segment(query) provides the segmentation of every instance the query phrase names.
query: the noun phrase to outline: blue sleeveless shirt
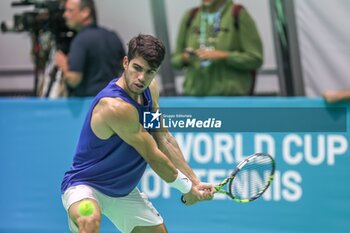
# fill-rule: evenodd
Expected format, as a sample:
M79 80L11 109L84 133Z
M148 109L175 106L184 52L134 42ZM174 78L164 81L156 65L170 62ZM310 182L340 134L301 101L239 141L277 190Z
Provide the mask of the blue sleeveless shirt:
M113 79L94 99L85 119L80 136L71 168L65 173L61 187L62 193L71 186L75 186L81 184L85 184L90 186L109 196L116 197L126 196L136 187L144 172L147 164L141 155L131 146L125 142L116 134L105 140L99 139L93 132L90 126L92 111L99 100L105 97L118 97L131 104L137 109L139 116L139 122L143 124L143 112L152 110L152 100L149 87L145 91L143 97L145 101L143 106L134 101L124 90L116 84L117 79Z

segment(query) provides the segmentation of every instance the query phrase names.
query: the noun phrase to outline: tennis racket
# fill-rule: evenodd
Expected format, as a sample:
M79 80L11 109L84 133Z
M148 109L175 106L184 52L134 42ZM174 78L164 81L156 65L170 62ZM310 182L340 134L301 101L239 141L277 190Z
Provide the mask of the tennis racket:
M273 158L269 154L259 153L255 153L246 158L238 164L230 176L225 179L219 184L215 186L216 193L221 193L225 194L232 199L237 202L242 203L247 203L255 200L261 196L269 187L274 177L275 167L275 162ZM181 202L186 203L182 195ZM223 187L226 186L226 189Z

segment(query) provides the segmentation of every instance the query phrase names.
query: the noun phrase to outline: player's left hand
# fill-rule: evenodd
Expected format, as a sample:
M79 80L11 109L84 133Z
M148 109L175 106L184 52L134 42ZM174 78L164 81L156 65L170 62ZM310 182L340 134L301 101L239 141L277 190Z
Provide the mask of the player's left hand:
M204 191L203 195L204 199L202 200L212 200L214 196L215 190L216 192L214 185L213 185L209 183L201 183L197 186L199 186L199 190L200 190Z
M198 184L193 186L190 192L186 194L183 195L183 200L186 205L192 205L198 202L199 201L210 200L212 199L215 192L215 189L213 185L208 183L200 183Z

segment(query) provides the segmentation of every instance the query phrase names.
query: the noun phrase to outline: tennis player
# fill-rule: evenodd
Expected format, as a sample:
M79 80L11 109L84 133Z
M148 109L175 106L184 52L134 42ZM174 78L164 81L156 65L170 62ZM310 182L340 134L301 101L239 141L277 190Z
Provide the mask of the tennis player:
M113 80L95 97L85 119L71 169L65 173L61 188L63 204L68 213L70 230L73 232L88 233L100 232L101 214L105 214L122 233L162 233L167 232L161 216L148 200L145 194L139 191L136 187L144 172L147 164L164 180L172 187L183 193L187 206L199 201L213 198L214 188L211 184L201 183L185 160L175 140L168 131L151 133L142 127L144 111L153 111L158 108L159 93L154 79L165 54L165 48L160 40L150 35L138 35L130 40L128 47L128 53L123 60L124 73L120 77ZM90 217L83 217L79 215L78 210L79 203L84 200L91 200L95 206L95 211Z

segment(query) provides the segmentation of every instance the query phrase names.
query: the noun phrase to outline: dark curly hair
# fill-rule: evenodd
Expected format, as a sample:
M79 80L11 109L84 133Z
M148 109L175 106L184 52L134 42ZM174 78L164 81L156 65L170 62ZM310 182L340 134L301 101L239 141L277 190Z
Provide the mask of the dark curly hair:
M139 35L131 39L128 44L128 57L129 61L136 57L141 57L147 61L149 65L153 68L158 68L161 64L164 58L165 54L165 48L161 40L153 36L149 35L147 35L139 34Z

